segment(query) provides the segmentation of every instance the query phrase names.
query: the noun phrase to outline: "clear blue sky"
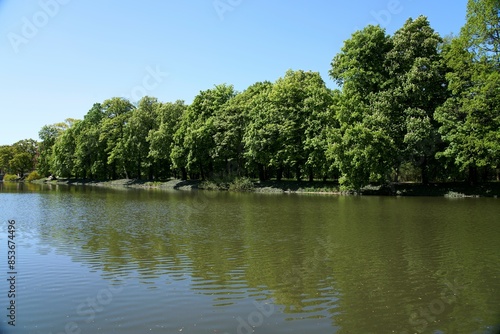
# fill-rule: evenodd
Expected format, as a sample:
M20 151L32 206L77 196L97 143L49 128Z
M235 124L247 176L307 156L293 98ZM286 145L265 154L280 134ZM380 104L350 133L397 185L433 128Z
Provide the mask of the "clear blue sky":
M274 81L290 69L319 71L329 87L335 87L328 75L331 60L352 33L370 23L379 23L391 34L402 26L408 18L426 14L434 28L442 35L457 34L465 22L466 0L419 1L415 0L354 0L350 1L302 0L277 1L261 0L147 0L143 1L115 0L0 0L0 88L1 104L0 127L0 144L11 144L22 139L32 138L38 140L38 132L43 125L60 122L67 118L81 119L94 104L115 96L126 96L133 100L145 93L162 101L185 100L188 104L201 91L222 83L233 84L239 92L258 81L268 80Z

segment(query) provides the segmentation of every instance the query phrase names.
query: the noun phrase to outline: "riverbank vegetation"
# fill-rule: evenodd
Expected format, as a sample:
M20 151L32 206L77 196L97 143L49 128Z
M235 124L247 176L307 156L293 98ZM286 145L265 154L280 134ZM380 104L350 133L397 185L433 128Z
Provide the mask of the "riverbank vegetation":
M329 89L318 72L291 70L274 82L259 82L238 93L232 85L222 84L199 93L189 106L182 101L162 102L153 97L144 97L136 105L123 98L115 97L94 105L82 120L69 119L63 123L43 126L39 134L41 141L0 147L0 170L21 174L34 168L42 175L101 180L131 179L164 180L172 178L205 180L204 187L250 190L254 179L263 182L290 179L314 181L337 180L341 190L359 190L370 184L382 185L414 180L423 184L464 181L473 184L483 181L498 180L500 171L500 39L499 2L492 0L470 0L467 9L467 21L459 36L443 37L433 30L426 16L410 19L390 37L381 26L369 26L354 33L331 63L330 76L340 89ZM34 144L37 150L23 151Z

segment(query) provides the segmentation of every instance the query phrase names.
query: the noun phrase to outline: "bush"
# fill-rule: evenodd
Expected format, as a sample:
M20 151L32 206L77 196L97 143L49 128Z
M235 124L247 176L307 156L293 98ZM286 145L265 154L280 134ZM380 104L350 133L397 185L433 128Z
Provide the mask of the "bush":
M237 178L229 184L229 191L245 192L249 192L254 191L254 184L252 180L248 178L242 177L241 178Z
M3 180L4 181L9 182L16 181L18 180L18 176L13 174L5 174Z
M204 181L203 181L199 184L199 188L205 190L221 190L220 186L215 182L214 181L206 180Z
M36 180L40 179L43 177L36 171L31 172L28 176L27 175L26 181L30 182Z

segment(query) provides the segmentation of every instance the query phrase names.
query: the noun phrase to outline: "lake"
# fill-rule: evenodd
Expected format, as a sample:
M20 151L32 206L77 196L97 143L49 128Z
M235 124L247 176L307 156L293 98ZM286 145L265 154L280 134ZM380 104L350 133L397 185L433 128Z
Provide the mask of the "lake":
M152 190L0 183L0 269L5 278L0 285L2 316L2 333L210 333L215 334L344 333L496 333L500 328L500 200L491 198L473 199L370 197L282 194L245 194L221 192ZM12 268L8 267L9 224L14 226L15 257ZM15 327L8 325L11 301L15 303ZM13 287L16 296L7 297Z

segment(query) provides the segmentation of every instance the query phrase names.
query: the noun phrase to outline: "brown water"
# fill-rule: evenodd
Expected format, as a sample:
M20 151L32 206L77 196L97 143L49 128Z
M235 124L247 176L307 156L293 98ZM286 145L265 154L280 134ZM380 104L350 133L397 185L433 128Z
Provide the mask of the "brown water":
M16 221L16 327L8 326L8 281L0 284L3 333L254 333L258 334L275 333L494 333L500 329L500 201L496 199L345 197L313 195L284 195L108 189L81 187L0 184L0 271L7 276L7 255L8 219Z

